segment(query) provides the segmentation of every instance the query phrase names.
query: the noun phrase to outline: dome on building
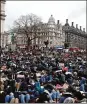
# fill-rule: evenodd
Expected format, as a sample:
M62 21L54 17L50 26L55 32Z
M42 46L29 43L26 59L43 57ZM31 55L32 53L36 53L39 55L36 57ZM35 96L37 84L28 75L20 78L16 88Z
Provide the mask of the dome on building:
M52 14L48 21L48 24L53 25L55 24L55 20L53 16Z

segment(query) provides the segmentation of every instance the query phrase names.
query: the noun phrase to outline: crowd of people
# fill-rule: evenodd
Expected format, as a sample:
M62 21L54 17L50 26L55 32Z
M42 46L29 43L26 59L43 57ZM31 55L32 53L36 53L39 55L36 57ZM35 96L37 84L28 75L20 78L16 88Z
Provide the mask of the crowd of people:
M70 52L66 53L63 51L60 52L56 50L49 50L48 52L44 52L41 50L39 50L39 54L35 54L38 53L35 51L34 53L25 51L18 50L18 51L11 52L13 51L6 51L8 52L2 51L1 54L1 59L0 80L0 103L87 103L87 78L86 69L87 69L85 57L84 59L83 55L75 55L74 57L73 53L71 54Z

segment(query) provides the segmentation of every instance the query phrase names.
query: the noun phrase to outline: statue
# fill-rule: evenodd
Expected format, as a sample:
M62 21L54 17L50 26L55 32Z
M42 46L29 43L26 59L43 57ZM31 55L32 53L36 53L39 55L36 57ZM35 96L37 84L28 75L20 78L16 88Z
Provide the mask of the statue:
M14 33L12 33L11 40L12 44L15 44L15 38Z

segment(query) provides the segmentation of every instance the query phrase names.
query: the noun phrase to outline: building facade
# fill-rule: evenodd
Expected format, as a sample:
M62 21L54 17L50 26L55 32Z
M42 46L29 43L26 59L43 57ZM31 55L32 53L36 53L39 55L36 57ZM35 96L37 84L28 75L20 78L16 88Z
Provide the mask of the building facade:
M53 15L51 15L48 21L48 23L45 23L41 24L41 28L37 31L38 38L37 38L33 40L32 39L31 45L34 46L36 45L40 47L44 47L45 46L44 41L47 41L48 39L49 45L48 43L48 47L55 47L59 46L60 47L64 46L65 39L65 35L62 30L62 26L59 21L58 19L57 23L55 23L55 19L54 19ZM20 48L24 48L25 47L27 43L27 39L25 35L23 34L17 34L16 37L16 42L17 46L22 47ZM33 37L34 33L33 35L33 32L31 37Z
M0 33L0 46L3 47L3 36L4 30L5 18L6 17L5 12L5 0L1 0L0 3L1 7L0 16L0 22L1 26Z
M8 32L4 32L2 35L2 46L3 48L10 44L9 41L9 33Z
M70 47L77 47L81 49L86 49L87 39L87 33L85 32L85 28L83 28L83 31L81 25L79 30L78 25L77 23L75 28L74 26L74 22L73 21L71 27L68 22L68 19L66 19L66 23L63 27L63 31L65 32L65 44L66 42L69 46Z

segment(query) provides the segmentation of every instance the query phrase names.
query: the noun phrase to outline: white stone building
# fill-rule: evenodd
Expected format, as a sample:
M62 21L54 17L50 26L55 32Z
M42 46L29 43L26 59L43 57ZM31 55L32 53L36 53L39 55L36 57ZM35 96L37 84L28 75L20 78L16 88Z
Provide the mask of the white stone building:
M10 44L9 41L9 32L4 32L2 35L2 47L4 48L6 45Z
M55 20L53 16L51 14L51 16L48 21L48 23L46 23L42 24L41 29L37 32L39 33L37 33L39 37L33 40L32 41L32 46L35 45L40 46L38 47L42 47L46 46L44 45L44 41L47 41L48 39L49 43L48 45L49 47L64 46L65 39L65 35L62 30L62 26L59 21L59 19L56 24L55 21ZM17 34L16 37L16 42L17 46L22 47L20 48L24 48L26 46L27 40L26 36L23 34ZM33 37L33 34L32 35Z
M5 19L6 15L5 14L5 0L1 0L0 3L1 7L0 18L1 29L0 30L1 30L0 33L0 46L2 46L3 48L4 44L3 40L4 38L4 34L3 36L4 31Z

